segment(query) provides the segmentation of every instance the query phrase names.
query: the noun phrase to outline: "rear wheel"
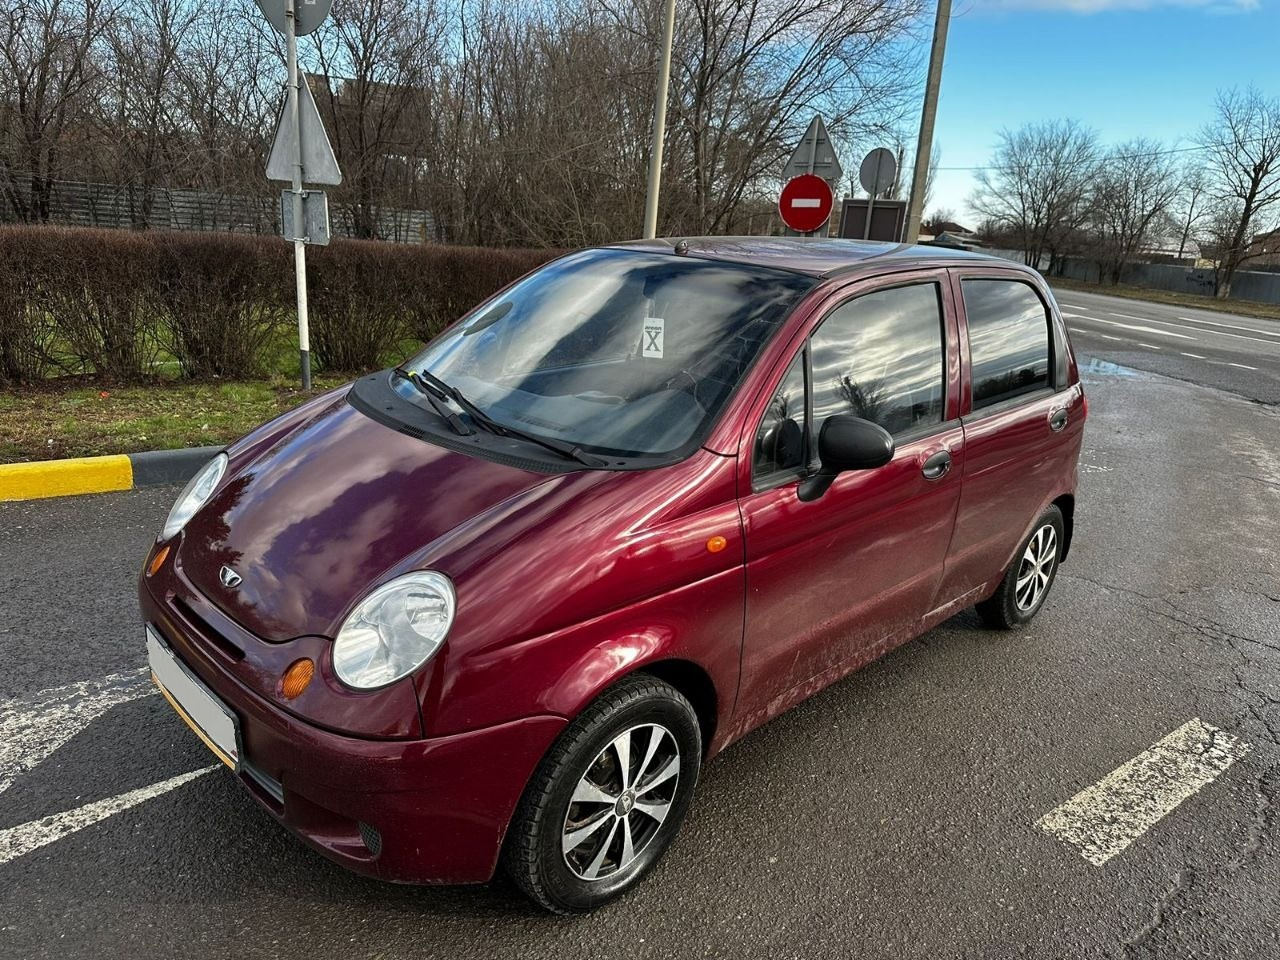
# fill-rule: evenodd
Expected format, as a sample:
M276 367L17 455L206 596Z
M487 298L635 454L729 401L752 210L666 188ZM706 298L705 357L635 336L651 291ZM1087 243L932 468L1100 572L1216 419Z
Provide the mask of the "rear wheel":
M976 609L986 625L996 629L1013 629L1031 620L1042 606L1055 579L1061 555L1064 525L1061 512L1057 506L1050 506L1038 520L1030 534L1021 546L1013 563L993 596L977 604Z
M534 775L512 821L504 851L504 867L513 880L535 903L558 913L587 912L621 895L638 883L668 848L688 809L699 770L702 748L697 717L690 704L676 689L658 679L641 674L625 678L589 706L561 735Z

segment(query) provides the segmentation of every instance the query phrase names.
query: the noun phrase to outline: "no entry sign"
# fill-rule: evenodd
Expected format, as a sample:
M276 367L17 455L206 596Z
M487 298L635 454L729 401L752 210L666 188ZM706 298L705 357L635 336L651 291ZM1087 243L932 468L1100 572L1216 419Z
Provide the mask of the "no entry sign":
M832 211L833 199L831 188L825 180L814 174L803 174L790 179L782 189L779 201L779 213L784 223L793 230L803 233L813 232L827 222Z

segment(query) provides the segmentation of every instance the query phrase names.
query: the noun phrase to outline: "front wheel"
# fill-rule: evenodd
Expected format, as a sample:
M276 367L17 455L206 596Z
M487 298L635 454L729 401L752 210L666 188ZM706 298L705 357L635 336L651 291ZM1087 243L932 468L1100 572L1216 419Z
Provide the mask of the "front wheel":
M593 702L560 736L535 773L512 820L504 850L504 866L509 876L537 904L556 913L586 912L628 892L653 867L671 843L689 807L700 766L702 747L697 716L688 701L676 689L654 677L638 674L623 679Z
M1015 560L992 597L976 605L977 612L987 626L998 629L1013 629L1031 620L1042 606L1054 581L1061 556L1064 526L1062 514L1057 506L1050 506L1037 521L1030 534L1020 547Z

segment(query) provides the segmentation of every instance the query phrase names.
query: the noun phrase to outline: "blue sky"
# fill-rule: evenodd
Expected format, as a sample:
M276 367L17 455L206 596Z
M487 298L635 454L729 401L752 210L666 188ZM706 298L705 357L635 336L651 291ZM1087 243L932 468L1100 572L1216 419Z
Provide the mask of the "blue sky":
M1071 117L1096 130L1105 144L1142 136L1185 147L1211 116L1216 89L1253 84L1270 96L1280 96L1280 0L954 0L934 142L941 147L940 167L930 207L953 209L965 225L975 225L965 202L973 187L973 172L954 168L980 166L990 161L1001 127L1014 128L1036 120Z

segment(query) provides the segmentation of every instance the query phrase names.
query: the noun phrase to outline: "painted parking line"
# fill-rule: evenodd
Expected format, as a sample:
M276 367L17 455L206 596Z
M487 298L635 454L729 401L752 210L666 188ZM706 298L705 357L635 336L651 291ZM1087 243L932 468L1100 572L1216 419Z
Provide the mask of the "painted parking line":
M98 680L84 681L44 690L32 695L0 703L0 793L4 792L19 776L33 768L101 715L116 706L158 692L149 682L146 668L111 674Z
M215 764L109 798L93 802L71 810L55 814L0 831L0 861L1 865L109 818L145 801L169 792L196 778L220 768L221 764Z
M1215 779L1251 749L1247 743L1195 717L1182 726L1044 816L1036 823L1045 831L1078 848L1083 857L1098 867L1122 852L1174 809Z

